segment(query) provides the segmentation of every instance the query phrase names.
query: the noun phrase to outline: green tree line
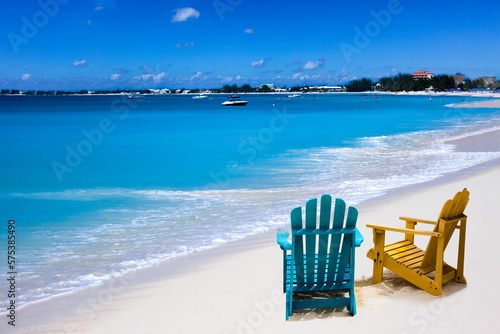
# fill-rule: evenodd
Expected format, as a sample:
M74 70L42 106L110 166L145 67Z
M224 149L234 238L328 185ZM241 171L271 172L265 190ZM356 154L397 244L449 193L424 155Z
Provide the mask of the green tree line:
M455 89L459 88L463 91L485 88L498 89L500 86L500 81L497 81L493 84L487 86L483 80L479 78L474 80L465 77L464 82L457 84L452 76L444 74L435 76L429 79L425 78L414 79L411 74L400 74L392 77L382 77L379 81L377 87L376 83L369 79L365 78L350 81L345 85L347 92L358 92L374 90L375 86L378 90L396 92L407 91L423 91L428 88L432 87L436 91L444 91L448 89Z

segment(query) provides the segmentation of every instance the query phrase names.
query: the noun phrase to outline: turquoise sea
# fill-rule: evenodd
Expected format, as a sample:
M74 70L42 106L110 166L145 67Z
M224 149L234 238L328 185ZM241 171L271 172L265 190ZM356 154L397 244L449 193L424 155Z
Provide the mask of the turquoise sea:
M499 157L497 152L456 153L447 140L500 128L500 109L477 109L451 108L449 104L478 101L469 97L448 97L407 96L347 94L311 95L288 99L281 95L245 95L246 107L221 107L226 96L218 95L202 100L194 100L189 96L148 96L140 100L129 100L122 96L0 96L0 219L0 247L7 250L7 227L9 218L16 221L16 269L18 273L18 303L23 304L100 283L110 278L172 258L208 248L288 223L288 215L292 208L324 193L343 198L350 206L383 194L390 189L426 181ZM2 261L1 271L7 273L6 261Z

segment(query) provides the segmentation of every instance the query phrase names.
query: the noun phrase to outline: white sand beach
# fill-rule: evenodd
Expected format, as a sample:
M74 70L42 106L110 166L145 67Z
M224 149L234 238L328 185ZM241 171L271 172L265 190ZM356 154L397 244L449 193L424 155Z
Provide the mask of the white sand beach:
M453 105L453 107L460 108L500 108L500 99L490 99L490 100L478 102L466 103L461 103Z
M282 291L282 254L276 242L275 231L268 232L176 259L109 281L105 284L25 306L18 310L16 333L283 333L317 333L382 331L386 333L440 333L445 332L474 333L497 333L500 329L500 323L495 319L500 306L500 286L497 282L500 271L496 257L500 226L495 220L500 214L500 206L497 202L500 180L500 160L496 160L427 183L400 188L358 205L359 214L358 227L365 239L356 256L356 284L357 314L352 318L346 310L330 309L297 311L289 320L285 322L285 306ZM428 219L435 219L446 200L465 187L470 191L470 202L464 213L468 215L465 261L465 275L468 285L448 281L443 287L444 293L440 298L432 296L387 271L381 284L371 286L372 262L366 256L367 250L373 246L372 231L365 226L369 223L402 225L398 217L405 216ZM498 138L498 131L453 141L458 150L500 150L500 142L490 138ZM456 261L458 236L455 234L446 251L445 260L453 265ZM387 239L395 241L401 237L395 233L387 235ZM423 237L415 242L425 248L427 240ZM2 332L6 332L6 320L1 323ZM290 222L282 222L287 229ZM338 197L343 194L331 194Z

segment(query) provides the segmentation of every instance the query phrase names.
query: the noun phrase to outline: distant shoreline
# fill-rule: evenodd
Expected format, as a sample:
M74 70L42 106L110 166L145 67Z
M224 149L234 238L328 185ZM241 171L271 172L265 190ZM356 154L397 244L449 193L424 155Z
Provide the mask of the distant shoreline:
M314 91L310 92L251 92L229 93L220 93L216 92L204 93L200 93L206 95L229 95L233 94L244 95L291 95L295 94L304 95L313 95L317 94L324 95L342 95L340 94L361 95L365 94L374 95L387 95L410 96L453 96L476 97L485 97L500 98L500 93L488 92L489 93L481 92L423 92L419 91L405 92L366 91L362 92L321 92ZM110 93L108 94L75 94L53 95L39 95L17 94L0 94L0 96L128 96L128 93ZM199 91L198 93L178 93L158 94L144 93L143 96L193 96L200 95Z

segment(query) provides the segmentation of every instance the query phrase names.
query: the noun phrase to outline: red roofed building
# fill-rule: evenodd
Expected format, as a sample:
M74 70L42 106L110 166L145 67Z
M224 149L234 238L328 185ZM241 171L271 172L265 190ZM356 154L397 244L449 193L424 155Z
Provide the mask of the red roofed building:
M434 76L434 74L427 71L417 71L413 74L412 75L413 79L432 79Z

